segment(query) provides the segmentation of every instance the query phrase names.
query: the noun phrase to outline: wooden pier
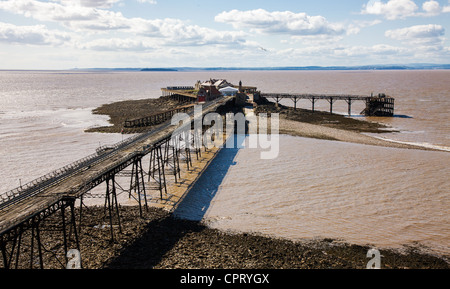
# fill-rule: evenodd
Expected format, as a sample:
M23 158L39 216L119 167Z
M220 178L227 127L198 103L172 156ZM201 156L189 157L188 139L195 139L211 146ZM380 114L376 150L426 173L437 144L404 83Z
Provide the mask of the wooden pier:
M158 113L153 114L149 116L142 118L130 120L126 120L124 124L124 128L135 128L152 126L161 124L171 119L175 114L180 113L185 113L192 109L195 104L191 104L182 106L169 110Z
M333 113L333 105L337 100L344 101L348 104L348 115L352 115L352 104L356 101L364 101L367 107L361 113L367 116L394 116L394 105L395 99L382 94L375 97L374 96L352 95L331 95L309 94L272 93L261 93L260 96L265 98L274 100L278 104L283 99L291 99L294 103L294 109L297 109L297 104L299 100L304 99L310 100L312 104L312 111L315 111L315 105L318 100L326 100L330 105L330 113Z
M194 93L195 89L194 87L186 86L176 86L178 87L173 87L161 88L163 98L164 97L168 97L172 99L176 100L180 102L186 102L190 103L197 102L197 95L198 94Z

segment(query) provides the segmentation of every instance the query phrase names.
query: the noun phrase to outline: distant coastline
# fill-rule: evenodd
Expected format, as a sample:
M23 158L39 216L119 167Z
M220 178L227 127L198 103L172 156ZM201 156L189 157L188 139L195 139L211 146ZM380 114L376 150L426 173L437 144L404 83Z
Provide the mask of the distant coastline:
M1 71L68 71L91 72L115 72L167 72L200 72L204 71L208 72L213 71L357 71L396 70L400 71L413 70L450 70L450 64L438 64L416 63L411 64L394 64L372 65L348 66L290 66L268 67L138 67L96 68L80 68L58 69L25 69L5 68L0 70Z
M156 68L96 68L74 69L70 70L104 71L144 71L163 71L177 72L198 71L353 71L376 70L446 70L450 69L450 64L387 64L385 65L374 65L352 66L291 66L269 67L178 67Z

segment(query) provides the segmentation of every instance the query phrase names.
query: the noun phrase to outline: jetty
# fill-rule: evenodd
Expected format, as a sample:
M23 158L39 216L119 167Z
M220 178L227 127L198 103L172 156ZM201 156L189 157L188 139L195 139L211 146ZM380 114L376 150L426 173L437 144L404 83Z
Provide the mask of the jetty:
M136 200L142 216L142 210L148 207L148 190L157 190L162 200L167 192L167 179L170 175L175 179L175 183L179 181L181 167L180 162L185 161L189 171L193 155L201 156L202 152L200 148L192 150L188 147L182 147L182 134L176 135L177 126L172 126L169 121L155 127L152 131L134 136L114 145L102 147L93 154L48 174L29 183L0 195L0 248L2 256L0 266L4 268L18 267L21 254L29 254L29 260L37 259L38 268L44 268L42 255L43 247L40 240L40 224L50 216L59 214L63 225L60 229L64 240L64 247L67 254L69 246L69 233L72 237L72 249L80 250L77 229L81 229L83 198L89 196L90 191L101 184L106 184L106 192L97 197L104 198L105 210L108 214L112 242L115 235L114 228L120 227L119 206L117 199L119 188L116 178L126 176L129 180L129 186L125 191ZM209 113L214 112L221 106L233 101L233 97L220 97L203 105L203 113ZM26 231L31 232L31 248L24 249L23 235ZM80 201L80 218L75 220L75 201ZM146 155L150 162L143 166L143 160ZM193 122L193 112L188 113ZM30 269L37 261L30 262Z
M157 125L161 124L171 119L175 114L180 113L185 113L193 109L195 104L188 104L190 105L185 105L177 107L176 108L157 113L142 118L127 120L123 123L125 128L132 128L145 127Z
M36 266L44 269L43 256L43 245L40 238L40 225L51 216L59 216L62 226L54 229L61 232L65 257L69 248L80 250L78 236L83 220L82 208L84 198L101 198L104 202L105 216L109 222L110 238L113 243L116 235L121 232L118 194L125 192L138 203L140 215L149 205L149 191L157 192L162 204L164 200L175 207L183 198L186 190L179 192L175 200L168 200L173 197L168 195L167 181L169 177L176 183L180 183L182 162L192 182L191 187L204 171L208 163L214 156L214 152L209 152L203 147L193 149L187 145L182 145L184 135L178 132L176 126L171 125L170 119L177 113L181 112L188 115L192 124L194 120L194 105L199 103L203 104L203 114L217 112L223 106L244 104L262 97L275 100L277 104L283 99L292 99L296 109L298 99L309 99L312 103L312 111L317 100L327 100L330 104L330 112L335 101L340 100L347 101L351 115L351 103L355 101L366 101L366 115L393 115L394 107L394 99L380 94L376 97L370 96L293 94L273 93L260 93L256 87L229 84L226 80L215 80L211 79L205 82L198 81L195 86L183 86L162 88L162 97L167 97L178 101L180 106L173 109L148 116L144 118L126 120L123 127L152 127L148 132L135 135L116 144L98 148L95 153L10 191L0 194L0 268L18 268L20 260L27 258L30 269ZM203 154L209 158L206 163L193 169L193 156L200 158ZM107 186L103 194L92 195L92 190L102 184ZM125 187L118 184L117 178L125 179L128 185ZM75 203L80 205L77 221L75 215ZM193 140L200 136L191 130ZM26 237L30 239L26 246L22 239Z
M262 93L259 95L267 99L271 99L275 101L277 106L282 99L288 99L293 101L294 105L294 109L297 109L297 104L299 100L304 99L310 100L312 105L311 110L315 112L315 105L318 100L324 100L328 102L330 106L330 113L333 113L333 104L337 101L345 101L348 105L348 115L352 115L352 104L356 101L364 101L367 107L360 113L366 116L373 116L392 117L394 114L394 109L395 99L384 94L379 94L376 96L351 95L325 94L308 94L274 93Z

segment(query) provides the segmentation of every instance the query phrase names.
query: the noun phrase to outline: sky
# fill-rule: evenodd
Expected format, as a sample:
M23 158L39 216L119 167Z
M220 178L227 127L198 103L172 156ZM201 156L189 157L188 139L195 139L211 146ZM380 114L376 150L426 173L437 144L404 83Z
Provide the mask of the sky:
M275 0L230 0L224 1L202 0L0 0L0 69L51 69L100 68L232 67L317 66L342 66L423 63L450 64L450 0L325 0L309 1Z

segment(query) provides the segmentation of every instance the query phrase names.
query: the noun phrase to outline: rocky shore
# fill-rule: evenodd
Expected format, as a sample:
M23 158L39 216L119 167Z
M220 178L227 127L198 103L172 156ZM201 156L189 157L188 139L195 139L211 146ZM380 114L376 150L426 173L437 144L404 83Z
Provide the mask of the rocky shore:
M135 129L128 129L123 126L126 120L128 120L146 117L150 115L172 109L183 104L168 98L161 97L156 99L148 99L124 101L107 104L93 110L93 114L106 115L110 117L109 121L111 125L110 126L96 127L88 129L85 132L115 133L126 133L124 134L141 133L147 131L152 128L150 127Z
M177 219L165 210L150 207L140 218L138 207L125 206L120 208L121 224L121 234L116 222L114 226L114 242L111 242L110 227L103 207L83 208L83 224L79 233L82 266L86 269L365 269L369 259L366 255L370 247L349 244L336 240L328 239L297 242L246 233L226 232L209 228L202 223ZM401 250L381 249L381 268L388 269L449 269L449 264L444 259L423 253L417 247L406 247ZM59 216L55 215L46 220L41 227L41 240L43 245L44 267L56 269L65 268L61 232L54 229L61 226ZM74 248L73 233L69 248ZM22 262L23 268L28 268L29 262ZM80 218L77 210L76 219ZM24 235L24 242L29 239Z

